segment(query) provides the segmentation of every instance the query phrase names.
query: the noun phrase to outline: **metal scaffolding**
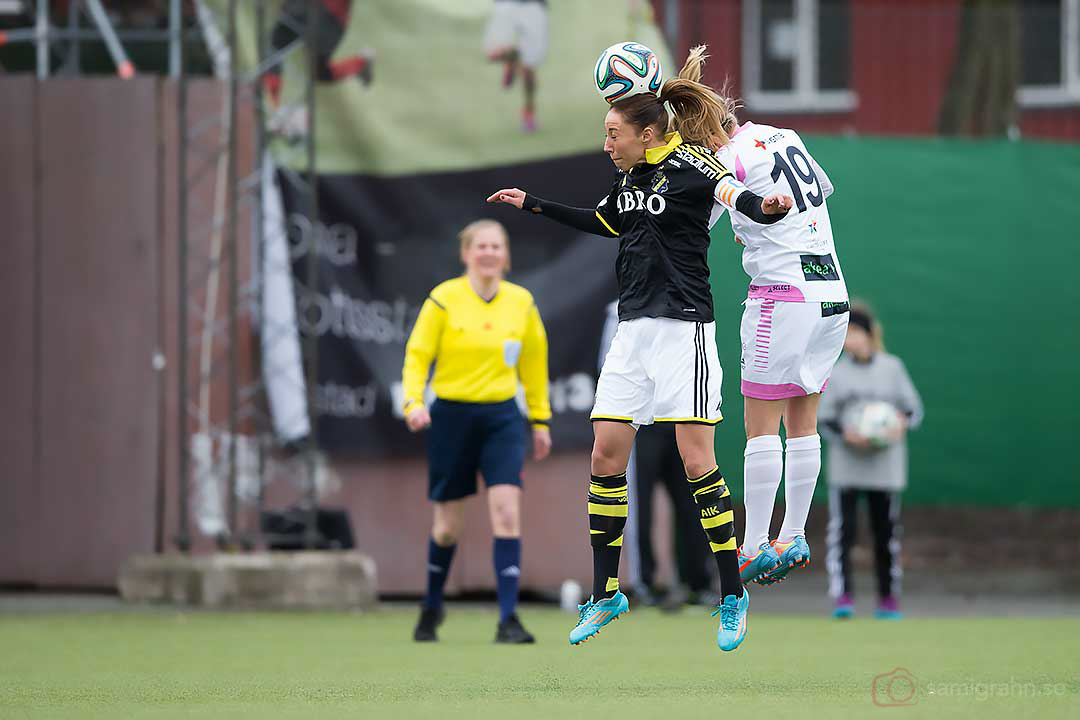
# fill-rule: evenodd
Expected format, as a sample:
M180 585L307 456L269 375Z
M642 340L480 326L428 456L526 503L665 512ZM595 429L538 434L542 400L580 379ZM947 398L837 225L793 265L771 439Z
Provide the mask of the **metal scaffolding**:
M67 72L77 73L79 68L80 49L83 41L103 41L119 77L128 79L134 76L137 70L124 48L124 42L160 42L169 44L169 75L175 77L179 72L179 59L182 45L194 39L193 35L182 33L182 0L169 0L168 30L148 30L116 29L100 0L69 0L66 28L52 26L48 0L36 0L34 7L34 27L20 28L0 32L0 44L32 43L35 48L37 78L44 79L51 75L51 52L58 47L66 53L64 67ZM79 27L83 11L94 25L92 29Z
M293 321L283 328L266 311L267 273L290 272L287 253L267 251L277 223L279 234L285 218L267 214L276 194L276 176L291 184L295 197L303 197L307 217L318 217L315 178L315 66L309 48L314 47L314 0L306 1L307 21L295 41L282 48L273 48L265 0L254 2L255 57L253 66L245 71L239 52L239 0L225 0L222 33L212 13L201 0L198 5L200 23L225 94L221 113L202 117L192 113L189 101L191 77L186 71L184 43L176 45L178 150L177 207L178 396L177 421L179 454L176 546L185 552L193 546L193 502L200 533L213 536L221 548L247 549L279 539L265 533L260 522L266 505L265 492L274 448L284 439L275 429L266 389L276 373L266 357L275 342L287 342L299 332ZM306 434L289 439L293 470L301 469L304 546L318 545L315 429L314 404L316 338L303 337L303 353ZM303 116L307 130L301 136L307 153L304 172L277 171L270 160L274 144L283 141L284 124L274 118ZM269 113L265 78L280 74L283 64L299 53L307 57L302 92ZM241 170L238 126L245 112L254 118L254 167L244 175ZM244 374L239 365L247 327L260 337L259 369ZM217 178L212 211L200 213L195 188L215 168ZM240 225L245 214L251 218L253 253L241 258ZM255 515L242 520L239 496L244 495ZM308 262L307 285L316 285L317 262ZM224 389L225 413L216 412L213 397ZM210 219L191 227L194 217ZM209 245L195 240L209 235ZM219 295L224 297L224 312L219 307ZM216 130L217 141L206 141Z
M284 539L263 531L261 520L268 503L264 490L283 465L299 488L304 547L317 546L317 476L323 469L315 443L316 337L299 337L293 277L278 182L287 183L302 215L317 219L315 119L317 0L294 0L271 24L268 9L281 10L281 3L271 0L193 0L199 27L184 28L184 0L168 0L167 30L115 29L100 0L70 0L65 27L53 27L48 0L36 1L34 26L0 32L0 43L34 43L37 75L43 81L51 75L53 53L60 52L62 72L80 73L80 44L103 41L118 76L127 80L138 73L123 45L127 42L159 42L168 45L168 75L175 80L176 104L175 212L177 313L176 390L177 468L167 468L165 417L160 417L155 550L165 550L167 475L177 477L174 545L186 553L195 543L194 519L202 535L212 536L220 548L247 549ZM205 41L222 91L220 107L207 112L204 103L193 106L190 47ZM302 344L291 367L294 395L302 397L289 419L272 412L269 386L286 374L270 360L280 343ZM304 170L276 166L272 159L277 143L304 143ZM285 63L307 68L294 76L290 102L278 102ZM247 13L246 31L254 34L255 58L241 58L241 11ZM249 121L254 124L254 148L242 146L238 126ZM303 285L317 287L318 263L310 257ZM164 337L153 362L160 372L166 366ZM166 389L164 372L158 399L164 413ZM241 168L241 157L252 154L253 168ZM260 350L243 354L255 337ZM241 226L250 227L250 244L241 235ZM266 78L275 79L274 91L267 93ZM242 520L240 495L249 511ZM267 312L268 296L279 312ZM164 199L165 178L159 179L159 192ZM80 27L85 16L94 27Z
M268 386L282 375L267 359L277 343L301 343L295 313L266 313L267 293L277 293L276 305L295 303L278 179L289 184L306 217L317 218L315 134L315 0L303 1L303 16L284 13L271 25L267 10L281 5L270 0L194 0L199 27L184 29L183 0L169 0L167 30L115 29L100 0L71 0L64 28L52 26L48 0L37 0L34 27L0 32L0 43L34 43L38 79L51 76L53 52L61 50L64 72L79 72L80 45L87 41L103 42L120 78L130 79L137 71L124 47L125 42L158 42L168 44L168 75L175 80L176 102L175 195L177 346L175 371L177 402L176 533L171 541L184 552L194 545L193 521L222 548L248 549L280 539L262 531L261 521L267 502L264 490L286 454L293 481L299 476L305 547L317 546L317 474L321 469L315 444L314 390L317 358L315 337L303 337L296 379L304 398L297 411L303 416L285 422L304 431L283 434L267 399ZM221 89L220 108L192 110L191 100L190 48L194 42L206 42ZM165 549L166 481L165 420L160 420L155 550ZM269 75L280 81L283 66L295 57L307 70L294 76L302 85L289 102L277 103L263 88ZM286 137L291 144L304 142L306 164L302 172L275 166L272 149ZM240 9L248 14L247 32L254 34L255 58L241 59ZM254 148L242 146L238 127L249 120L254 126ZM318 262L308 261L305 285L316 287ZM283 27L291 41L279 47L271 39ZM155 356L155 368L165 370L164 349ZM252 337L258 337L259 351L244 354ZM241 168L241 156L252 155L254 168ZM290 279L267 288L268 276ZM242 521L240 494L251 511ZM250 244L241 235L241 226L250 227ZM85 13L94 28L79 27ZM157 399L165 407L164 381Z

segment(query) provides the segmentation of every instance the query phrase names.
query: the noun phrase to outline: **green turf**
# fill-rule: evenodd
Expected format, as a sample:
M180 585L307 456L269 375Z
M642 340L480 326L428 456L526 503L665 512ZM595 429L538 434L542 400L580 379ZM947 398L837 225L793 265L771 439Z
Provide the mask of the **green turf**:
M904 717L1053 718L1080 717L1080 619L911 619L894 623L862 619L842 624L819 618L752 616L748 640L736 653L723 654L715 646L715 622L701 609L670 616L639 609L585 646L570 648L565 639L574 618L554 610L525 608L523 618L540 640L535 647L493 646L494 610L452 606L438 645L417 645L410 641L414 610L396 607L367 614L226 614L159 612L63 615L19 615L0 618L0 718L23 720L42 718L486 718L655 718L758 717L843 718ZM907 668L925 689L914 707L891 710L875 707L871 693L873 677L899 667Z

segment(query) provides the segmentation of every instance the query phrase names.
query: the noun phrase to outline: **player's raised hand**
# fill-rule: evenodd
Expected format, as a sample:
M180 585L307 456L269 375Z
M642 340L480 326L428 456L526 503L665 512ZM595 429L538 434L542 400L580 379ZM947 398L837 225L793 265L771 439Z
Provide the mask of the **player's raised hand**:
M761 205L763 213L767 215L777 215L786 213L793 205L793 198L789 196L777 193L763 198Z
M510 188L497 191L487 198L487 202L492 203L503 203L510 204L519 209L522 209L526 193L518 188Z

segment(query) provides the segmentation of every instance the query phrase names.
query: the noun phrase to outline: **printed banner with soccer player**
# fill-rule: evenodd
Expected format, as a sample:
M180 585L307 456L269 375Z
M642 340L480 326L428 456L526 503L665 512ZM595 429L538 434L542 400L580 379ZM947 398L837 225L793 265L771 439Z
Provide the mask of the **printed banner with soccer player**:
M316 142L318 217L307 217L307 198L289 178L307 168L304 145L310 117L289 107L303 93L304 56L296 52L264 82L272 124L281 133L273 148L287 221L300 333L318 336L315 406L319 444L332 453L370 456L415 452L423 441L406 430L402 417L401 372L406 342L422 302L436 284L462 273L457 234L470 221L490 216L509 230L512 264L508 279L532 291L548 332L553 441L557 449L584 448L592 441L587 417L593 401L605 307L616 295L614 269L617 241L587 235L504 206L489 206L484 200L495 189L514 186L570 204L590 207L608 192L615 169L602 151L605 104L591 81L596 58L613 42L634 39L656 49L667 71L672 66L647 2L631 0L532 3L527 27L496 16L493 0L401 0L392 4L320 0L318 12L308 15L303 0L284 0L271 6L266 18L275 51L300 38L307 22L316 22ZM250 12L241 17L245 65L253 60L254 20ZM515 66L491 57L509 37L517 49ZM308 262L317 257L317 285L307 288ZM223 0L207 0L206 6L222 19Z

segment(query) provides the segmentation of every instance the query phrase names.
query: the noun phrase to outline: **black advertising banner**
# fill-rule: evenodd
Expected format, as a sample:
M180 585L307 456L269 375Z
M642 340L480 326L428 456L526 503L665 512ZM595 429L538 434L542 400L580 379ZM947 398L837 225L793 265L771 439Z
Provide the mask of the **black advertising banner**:
M655 49L665 69L673 69L647 2L620 0L502 3L485 0L397 0L386 2L273 0L264 5L270 49L280 61L263 70L264 108L274 135L270 150L278 171L292 263L294 292L300 333L317 336L317 387L313 389L319 444L331 453L370 456L417 452L423 440L408 433L401 416L401 375L405 344L422 301L436 284L462 273L457 234L467 223L487 216L505 224L511 237L512 271L507 278L533 292L547 330L555 450L587 447L592 439L587 417L594 398L597 358L606 305L616 297L614 273L616 241L582 234L505 206L488 206L484 199L496 189L513 186L569 204L593 207L609 190L615 169L602 151L607 105L595 89L594 66L605 47L632 39ZM294 338L285 337L265 363L280 369L268 378L274 415L285 419L306 413ZM255 64L256 20L252 3L238 7L239 71L250 71ZM307 197L291 179L308 170L305 139L314 136L318 217L308 217ZM304 106L309 70L301 42L309 22L315 23L315 115ZM199 0L204 25L226 26L225 0ZM307 289L307 262L317 257L317 285ZM267 324L292 327L290 306ZM218 74L229 73L228 58L221 57ZM288 276L273 287L289 288Z
M335 175L318 177L319 218L313 225L303 213L305 199L282 181L297 291L298 316L302 334L318 336L318 386L315 393L319 444L331 453L368 455L415 452L422 442L406 430L401 415L401 374L405 344L421 304L433 286L462 272L457 233L467 223L480 217L491 217L505 224L511 237L512 271L508 278L532 291L548 333L553 441L558 449L584 448L592 442L587 418L593 402L600 340L606 306L616 295L614 268L617 240L586 235L506 206L488 206L483 200L498 187L514 186L590 206L612 182L612 168L606 156L593 154L492 170L393 178ZM318 251L318 286L314 293L305 289L313 237Z

